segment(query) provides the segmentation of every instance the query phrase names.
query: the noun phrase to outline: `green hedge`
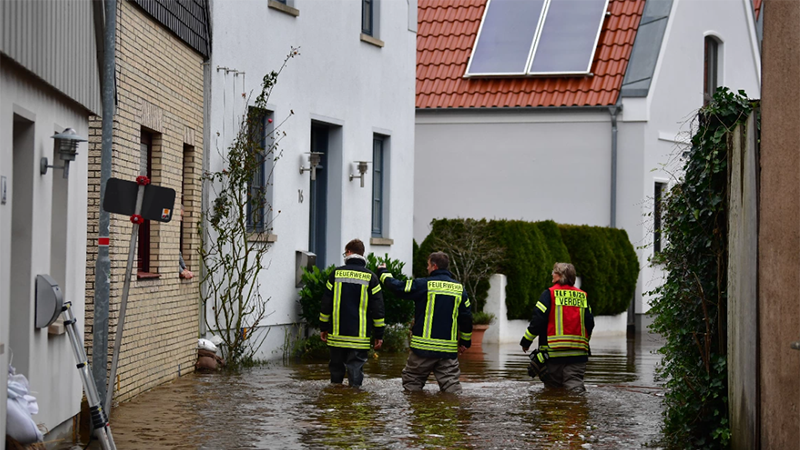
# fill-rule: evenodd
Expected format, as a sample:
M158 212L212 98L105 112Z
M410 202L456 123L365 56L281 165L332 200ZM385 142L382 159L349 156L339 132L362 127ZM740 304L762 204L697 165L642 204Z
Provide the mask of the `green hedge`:
M603 227L560 225L561 236L569 251L572 262L581 281L581 289L587 292L590 304L595 315L616 315L627 309L634 294L639 271L637 255L624 230Z
M507 275L506 302L508 310L507 319L529 319L541 293L552 285L551 271L555 262L572 262L582 280L582 288L587 291L595 315L616 315L626 310L634 293L639 270L638 257L624 230L599 227L559 225L552 221L530 222L511 220L489 221L490 228L497 241L497 245L505 249L505 256L498 264L497 272ZM437 250L433 244L437 231L452 226L452 222L466 219L438 219L433 221L431 233L415 250L413 269L415 277L427 277L426 266L427 255ZM482 285L477 295L478 304L481 309L488 290L488 282Z

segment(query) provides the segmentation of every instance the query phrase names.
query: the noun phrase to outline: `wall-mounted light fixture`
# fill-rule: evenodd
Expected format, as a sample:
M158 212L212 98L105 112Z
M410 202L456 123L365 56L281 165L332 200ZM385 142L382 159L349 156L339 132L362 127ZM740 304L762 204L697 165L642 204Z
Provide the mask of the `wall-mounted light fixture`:
M360 187L364 188L365 174L368 169L368 161L353 161L357 164L357 168L360 174L358 175L350 174L349 178L351 182L353 179L358 178L360 179Z
M75 160L77 153L77 147L80 142L87 142L87 139L80 137L74 129L70 128L66 128L65 130L51 137L55 139L58 149L59 159L65 162L63 166L49 165L48 157L42 157L40 161L40 172L42 175L46 174L48 168L59 169L63 169L63 178L68 178L69 170L69 163Z
M320 152L308 152L307 154L309 155L308 159L310 167L306 167L300 166L300 175L307 171L311 171L311 180L314 181L316 180L316 168L320 165L321 157L324 154Z

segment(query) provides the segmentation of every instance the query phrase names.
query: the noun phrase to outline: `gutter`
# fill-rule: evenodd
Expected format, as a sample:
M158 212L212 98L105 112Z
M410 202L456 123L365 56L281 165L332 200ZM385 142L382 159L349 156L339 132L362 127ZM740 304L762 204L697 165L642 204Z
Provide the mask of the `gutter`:
M610 228L616 228L617 179L618 138L617 114L622 110L622 105L618 103L616 105L608 107L608 110L611 116L611 172L610 195Z
M508 112L553 112L557 111L570 112L592 112L605 111L617 105L610 106L606 105L604 106L574 106L520 107L480 107L458 108L415 108L415 113L448 113L493 112L497 113Z

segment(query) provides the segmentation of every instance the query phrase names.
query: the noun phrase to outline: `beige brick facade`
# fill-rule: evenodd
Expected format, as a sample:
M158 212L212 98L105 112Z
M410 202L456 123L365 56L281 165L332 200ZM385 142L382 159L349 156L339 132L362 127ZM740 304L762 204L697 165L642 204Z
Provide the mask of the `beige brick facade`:
M151 388L194 370L199 314L199 278L184 280L178 278L180 243L180 202L182 197L185 206L183 255L189 270L199 273L197 222L200 214L203 143L203 57L132 3L121 1L118 5L117 38L117 107L114 122L112 177L133 181L140 171L142 129L153 136L151 167L153 184L174 189L176 193L176 211L170 223L151 223L150 269L158 278L138 280L135 262L126 313L125 327L119 362L115 401L123 401ZM101 135L101 122L96 116L91 124L90 153L85 346L91 356L95 267L97 252ZM128 217L112 214L110 225L110 253L112 272L110 291L109 368L114 343L132 225Z

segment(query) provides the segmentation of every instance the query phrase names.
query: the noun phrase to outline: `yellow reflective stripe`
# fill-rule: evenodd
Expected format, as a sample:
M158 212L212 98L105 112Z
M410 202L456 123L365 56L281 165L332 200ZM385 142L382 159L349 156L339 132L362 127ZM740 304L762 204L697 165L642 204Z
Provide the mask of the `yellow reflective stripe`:
M373 295L375 295L379 292L381 291L381 287L378 283L371 291Z
M460 332L460 339L469 341L470 340L471 340L472 333L470 332L471 333Z
M458 341L452 341L436 339L427 339L416 336L412 336L410 347L418 349L445 352L456 352L458 349Z
M463 291L463 286L458 283L442 281L428 281L427 285L428 291L438 291L449 294L454 295L460 295Z
M585 351L567 351L549 350L548 354L550 358L566 357L575 356L586 356L589 354Z
M359 337L366 337L367 319L367 315L368 293L366 284L361 286L361 291L359 309Z
M431 293L428 293L424 320L422 337L426 338L430 338L431 334L432 323L434 308L435 299L435 295Z
M343 348L364 349L369 349L370 345L369 338L365 339L341 336L328 335L328 345L330 346Z
M371 273L367 273L358 271L348 270L336 270L335 273L335 278L345 278L364 281L369 281L371 278Z
M556 320L555 333L557 335L563 335L563 307L556 305L555 308L555 322Z
M461 300L461 296L457 296L455 300L452 314L451 335L451 340L456 340L458 333L457 325L458 309Z
M322 322L328 322L330 318L330 315L325 315L327 314L320 313L319 320Z
M384 282L386 278L393 278L393 276L391 273L387 272L381 274L380 278L381 282Z
M467 298L467 300L465 302L465 307L468 308L472 305L471 304L469 298Z
M385 325L385 319L381 318L382 319L373 319L373 327L384 327Z
M329 335L329 338L333 339L337 341L348 342L357 342L355 343L364 342L369 342L370 340L369 338L344 335Z
M581 334L582 336L586 336L587 334L585 326L585 310L581 310L580 314Z
M333 325L332 334L338 335L339 333L340 312L341 298L341 284L337 282L334 286L333 307Z
M528 340L533 341L536 337L537 336L533 334L527 329L526 329L524 334L524 338Z
M547 309L545 305L539 301L540 302L537 302L535 306L541 311L543 312L543 313L547 311Z
M328 290L332 290L333 289L333 285L329 282L331 281L327 281L326 284L326 286Z
M407 293L410 292L411 289L413 284L413 280L408 280L406 283L404 291Z

